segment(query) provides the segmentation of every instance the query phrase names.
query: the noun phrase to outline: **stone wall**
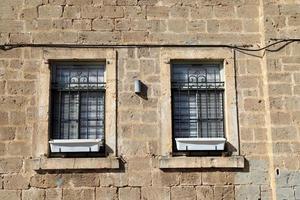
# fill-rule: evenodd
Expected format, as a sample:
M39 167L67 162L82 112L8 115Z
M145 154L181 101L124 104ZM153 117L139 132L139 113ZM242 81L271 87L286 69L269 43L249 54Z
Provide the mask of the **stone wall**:
M0 200L33 200L118 199L123 200L148 199L179 199L217 199L300 199L300 156L299 132L300 116L300 75L299 71L300 55L299 43L293 43L277 52L249 52L236 52L238 109L240 144L240 154L246 158L244 169L205 168L160 170L159 165L161 137L160 120L162 115L160 105L162 93L161 88L160 65L162 48L106 48L117 52L117 96L118 100L117 137L117 156L122 157L121 167L117 169L78 170L34 170L36 135L44 132L47 137L47 118L41 127L40 118L46 111L45 106L41 106L40 88L50 74L45 59L52 48L18 48L6 51L0 49ZM32 43L47 44L51 43L100 44L216 44L251 45L255 48L267 45L271 38L299 38L300 33L299 14L300 9L298 1L251 0L69 0L2 0L0 4L0 43ZM140 79L148 87L146 99L134 94L134 79ZM63 47L64 54L72 56L77 51L84 57L104 49L89 49L71 50Z

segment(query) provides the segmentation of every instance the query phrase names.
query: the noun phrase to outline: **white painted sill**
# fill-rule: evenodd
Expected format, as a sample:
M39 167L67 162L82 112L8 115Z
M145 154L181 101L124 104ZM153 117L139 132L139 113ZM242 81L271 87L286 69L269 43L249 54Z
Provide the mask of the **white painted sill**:
M77 152L75 153L82 152L99 152L101 146L103 146L103 140L101 139L54 139L56 140L51 140L49 141L50 147L50 149L52 153L66 153Z
M106 158L39 158L33 159L33 169L36 170L76 170L81 169L85 170L96 169L118 169L120 166L119 159L116 157L108 157Z
M161 157L159 160L159 168L162 169L186 169L190 168L194 169L211 168L244 168L245 162L245 160L243 156L239 156L217 157L193 157L180 156L176 157Z
M225 146L226 140L225 138L175 138L177 150L182 151L191 151L195 150L206 151L217 151L224 150Z

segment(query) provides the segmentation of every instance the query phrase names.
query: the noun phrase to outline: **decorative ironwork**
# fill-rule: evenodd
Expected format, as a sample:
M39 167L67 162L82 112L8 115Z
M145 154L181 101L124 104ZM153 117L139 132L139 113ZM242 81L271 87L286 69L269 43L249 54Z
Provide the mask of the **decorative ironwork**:
M201 138L220 137L224 137L224 108L223 104L224 100L224 83L222 79L221 69L219 64L172 64L172 105L173 127L173 139L178 138Z
M99 64L95 65L87 64L75 65L71 63L57 63L52 65L51 89L52 93L52 139L104 139L104 107L105 93L104 70L104 64Z

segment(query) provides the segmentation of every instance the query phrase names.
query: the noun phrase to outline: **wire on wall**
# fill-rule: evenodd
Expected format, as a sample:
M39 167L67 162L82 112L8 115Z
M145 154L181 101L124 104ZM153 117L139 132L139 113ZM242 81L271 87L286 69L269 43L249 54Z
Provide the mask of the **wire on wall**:
M258 48L253 48L252 49L253 45L244 45L240 46L234 45L225 45L203 44L197 44L193 45L187 44L33 44L28 44L30 43L24 44L6 44L0 45L0 49L6 51L17 48L31 47L34 48L228 48L236 50L245 51L249 51L256 52L265 50L266 51L275 52L280 50L286 46L292 43L296 42L300 42L300 38L293 39L271 39L271 41L276 41L264 47ZM282 45L280 47L273 49L270 48L278 44Z

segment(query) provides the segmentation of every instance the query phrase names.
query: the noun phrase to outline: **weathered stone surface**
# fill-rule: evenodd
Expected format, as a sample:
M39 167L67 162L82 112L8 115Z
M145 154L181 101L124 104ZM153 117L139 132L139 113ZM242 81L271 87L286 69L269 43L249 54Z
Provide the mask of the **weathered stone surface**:
M96 200L116 200L118 199L117 188L109 187L99 187L101 188L96 188Z
M17 48L0 52L0 171L1 175L0 188L0 199L18 200L37 199L41 200L82 199L257 199L273 199L272 194L271 182L275 177L278 199L300 199L299 186L299 169L300 83L300 50L298 42L285 45L281 43L268 49L274 49L285 46L276 52L264 51L241 51L236 49L235 60L231 49L227 49L229 53L224 53L224 48L181 48L177 47L159 48L146 47L98 48ZM74 0L12 0L0 2L0 43L85 44L194 44L249 45L251 49L260 48L271 43L270 38L297 38L300 32L299 15L299 6L296 1L222 0ZM107 146L110 156L116 152L122 157L121 162L115 158L37 158L32 156L48 156L49 123L51 112L49 108L49 88L51 67L48 60L106 60L106 94L110 95L111 88L117 88L117 108L116 113L118 121L113 123L117 130L105 131ZM173 60L180 61L222 61L225 81L224 110L226 135L228 146L233 145L233 156L229 156L225 153L221 156L173 156L172 141L172 109L168 112L164 109L171 105L171 75L164 74L166 69L170 70ZM134 82L137 78L147 86L147 93L144 97L134 94ZM233 128L232 117L238 115L239 128ZM109 110L106 117L105 128L113 126L106 123L111 119ZM105 107L109 108L113 101L107 99ZM110 69L117 69L115 77L110 74ZM111 141L117 142L117 149L112 148ZM174 157L163 161L161 155ZM279 171L271 171L270 166L275 166ZM111 81L116 79L117 86L112 86ZM232 136L238 129L240 135ZM117 132L117 139L110 136ZM232 159L240 152L239 159ZM237 105L238 111L230 111ZM36 152L41 146L44 150ZM227 170L223 168L241 168ZM238 102L234 98L237 93ZM109 65L116 62L117 66Z
M64 189L63 192L63 200L84 200L86 199L95 200L95 190L93 189Z
M123 187L125 188L120 188L119 191L119 200L139 200L141 196L141 193L140 188L135 188L127 187Z
M29 178L21 175L5 175L3 179L4 185L4 189L10 189L8 190L19 189L28 189L29 187Z
M166 187L142 187L141 192L141 198L147 200L155 200L159 197L162 200L169 200L170 198L170 188Z
M0 190L0 199L3 200L21 200L21 191L17 190Z
M32 188L28 190L23 190L22 193L22 200L44 200L45 198L45 191L41 189Z
M197 200L199 199L200 200L213 199L213 196L214 192L212 187L210 186L197 186L196 188L197 196Z
M171 195L172 199L177 200L185 199L188 200L196 200L197 197L195 188L191 186L182 186L180 187L171 187Z
M260 198L260 191L259 186L244 185L240 185L235 187L235 195L236 199L241 200L247 199L251 200L255 200Z

